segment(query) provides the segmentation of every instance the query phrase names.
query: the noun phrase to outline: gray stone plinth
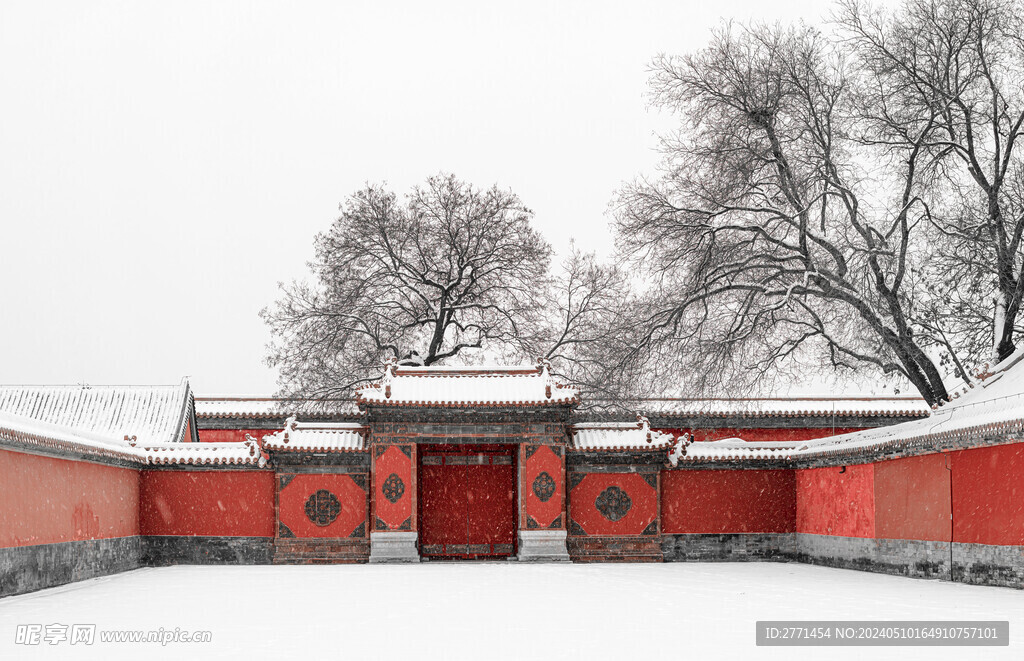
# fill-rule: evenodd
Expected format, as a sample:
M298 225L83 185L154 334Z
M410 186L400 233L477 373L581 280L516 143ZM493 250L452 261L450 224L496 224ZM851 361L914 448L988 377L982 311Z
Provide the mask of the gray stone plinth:
M519 545L518 560L529 562L570 562L566 542L567 534L566 530L519 530Z
M369 563L378 563L420 562L420 557L416 548L418 532L371 532L370 539L370 550Z

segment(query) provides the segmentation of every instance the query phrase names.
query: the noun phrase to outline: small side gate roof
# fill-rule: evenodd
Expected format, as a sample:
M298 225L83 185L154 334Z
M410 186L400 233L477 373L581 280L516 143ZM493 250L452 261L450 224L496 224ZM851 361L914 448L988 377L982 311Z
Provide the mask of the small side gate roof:
M388 365L380 382L361 388L356 392L358 405L422 407L522 407L573 406L580 402L580 390L555 379L550 373L549 365L542 363L531 367L404 367L393 363Z

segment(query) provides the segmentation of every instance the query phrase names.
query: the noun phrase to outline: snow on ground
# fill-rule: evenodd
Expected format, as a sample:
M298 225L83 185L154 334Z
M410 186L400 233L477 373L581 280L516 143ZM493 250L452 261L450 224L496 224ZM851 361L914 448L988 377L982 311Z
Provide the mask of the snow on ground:
M757 563L678 563L659 565L589 565L451 564L433 563L410 566L184 566L144 569L0 600L0 658L41 659L334 659L414 658L425 659L780 659L1024 659L1024 591L913 579L795 564ZM1010 620L1011 647L874 647L846 648L754 647L756 619L945 620ZM97 631L121 629L210 630L210 643L110 643L15 645L16 624L97 624Z

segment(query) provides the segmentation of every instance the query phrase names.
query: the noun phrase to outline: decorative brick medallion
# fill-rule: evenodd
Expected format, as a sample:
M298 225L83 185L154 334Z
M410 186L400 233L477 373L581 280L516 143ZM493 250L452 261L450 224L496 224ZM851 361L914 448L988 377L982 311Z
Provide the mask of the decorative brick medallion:
M532 487L534 494L543 502L547 502L553 495L557 486L551 475L546 472L541 472L534 481Z
M614 522L623 518L630 511L632 504L631 499L627 493L617 486L609 486L596 498L595 505L599 512L606 518Z
M305 505L305 512L310 521L316 525L322 527L328 526L336 519L341 510L341 505L337 497L331 492L325 489L321 489L310 495Z
M397 502L403 495L405 491L405 485L401 478L396 473L391 473L384 482L382 488L383 495L393 504Z

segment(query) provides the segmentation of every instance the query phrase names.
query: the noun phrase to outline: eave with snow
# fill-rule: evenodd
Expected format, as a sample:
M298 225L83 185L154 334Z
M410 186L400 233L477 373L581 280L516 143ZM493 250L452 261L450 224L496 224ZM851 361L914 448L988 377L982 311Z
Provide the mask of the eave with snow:
M193 396L188 380L175 386L0 386L0 447L60 457L75 456L88 459L107 460L133 466L265 466L266 460L255 439L229 443L199 443Z
M357 389L356 401L361 409L381 407L457 408L512 408L573 407L580 403L580 390L551 376L549 363L543 362L533 367L410 367L391 362L386 367L380 382Z
M687 463L720 462L798 466L814 461L828 460L838 463L857 463L870 462L887 455L909 456L969 446L973 447L1018 442L1024 429L1024 353L1022 349L995 367L978 383L955 391L953 399L934 410L930 416L893 425L815 439L791 442L749 442L740 437L694 443L685 438L673 459Z

